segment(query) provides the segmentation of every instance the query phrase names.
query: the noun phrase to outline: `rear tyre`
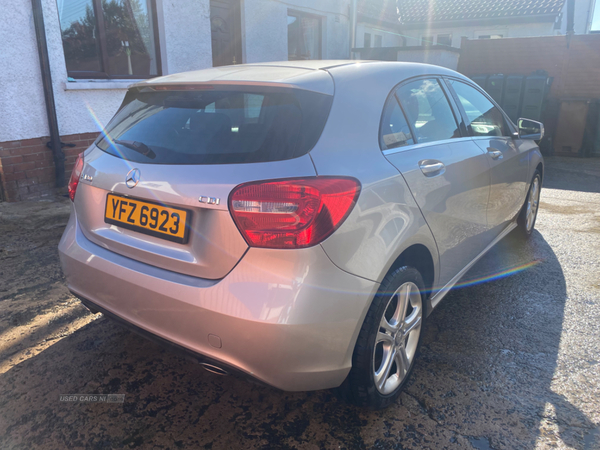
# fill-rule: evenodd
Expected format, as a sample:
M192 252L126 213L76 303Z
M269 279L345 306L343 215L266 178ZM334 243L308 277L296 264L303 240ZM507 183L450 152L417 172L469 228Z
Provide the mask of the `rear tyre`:
M358 337L353 356L353 363L351 371L339 390L344 399L359 406L375 409L384 409L396 400L409 377L419 350L423 326L425 297L422 277L416 269L405 266L396 270L385 278L378 293L372 302Z
M540 172L536 170L533 177L525 202L518 218L518 224L522 234L525 238L529 238L532 235L537 217L537 213L539 208L539 204L541 189L541 183L542 181Z

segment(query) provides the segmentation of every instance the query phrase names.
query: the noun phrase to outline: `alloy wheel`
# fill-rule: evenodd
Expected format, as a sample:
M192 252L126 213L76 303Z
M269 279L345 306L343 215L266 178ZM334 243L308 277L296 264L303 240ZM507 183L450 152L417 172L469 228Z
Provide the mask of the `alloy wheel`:
M534 179L530 189L529 195L527 200L526 221L526 230L528 233L531 231L534 224L539 204L540 192L539 186L540 182L539 177L536 176Z
M375 386L380 393L385 395L390 394L398 388L406 377L415 356L420 336L423 311L421 294L417 285L412 282L406 282L399 287L389 299L382 317L376 339L373 355L373 374Z

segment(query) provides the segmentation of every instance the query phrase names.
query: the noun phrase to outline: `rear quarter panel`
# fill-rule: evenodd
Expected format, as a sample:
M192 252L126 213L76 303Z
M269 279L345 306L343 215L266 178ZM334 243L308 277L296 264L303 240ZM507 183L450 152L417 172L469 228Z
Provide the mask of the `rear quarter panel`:
M357 204L347 219L335 233L321 244L333 263L348 272L380 283L394 262L405 249L414 244L426 245L432 255L436 274L438 273L438 255L434 239L401 174L383 156L378 141L380 120L385 101L392 88L403 79L402 74L382 82L366 82L371 74L376 74L375 64L356 65L349 74L347 70L341 78L334 77L336 90L330 116L321 138L310 154L318 175L349 176L357 178L361 183L361 191Z

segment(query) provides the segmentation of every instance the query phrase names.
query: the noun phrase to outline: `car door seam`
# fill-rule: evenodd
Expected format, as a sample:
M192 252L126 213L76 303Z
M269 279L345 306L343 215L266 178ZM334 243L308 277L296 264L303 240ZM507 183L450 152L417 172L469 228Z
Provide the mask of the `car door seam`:
M409 192L419 212L431 235L436 247L437 258L438 274L434 274L434 286L437 281L435 279L435 275L439 275L441 272L441 265L440 252L437 240L430 226L425 217L423 212L414 195L410 186L399 169L384 155L385 160L397 171L399 175L403 180L408 192Z

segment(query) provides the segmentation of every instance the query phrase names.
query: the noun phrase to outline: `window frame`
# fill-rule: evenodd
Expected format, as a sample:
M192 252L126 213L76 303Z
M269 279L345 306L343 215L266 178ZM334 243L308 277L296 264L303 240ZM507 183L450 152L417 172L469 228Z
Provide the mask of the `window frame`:
M436 35L436 45L442 45L450 47L452 47L453 35L453 33L441 33ZM449 40L449 44L440 44L439 41L440 36L445 37L447 36Z
M318 39L319 43L318 48L319 52L318 57L313 58L308 60L318 60L322 59L323 51L323 21L324 17L316 14L313 14L302 11L291 9L287 9L287 17L291 16L298 18L304 17L308 18L317 19L319 24L318 31ZM290 60L288 52L288 61L293 61L302 60L304 59L298 59ZM289 46L289 33L287 36Z
M508 138L513 139L518 133L516 126L510 119L498 103L491 98L481 87L476 84L457 77L445 76L442 77L447 88L453 98L455 103L464 123L466 131L471 138L478 139L490 139L492 136L482 136L473 134L472 129L466 123L470 123L465 110L457 94L450 83L450 80L463 83L479 92L499 110L504 120L505 126L509 134L510 135L494 136L494 138Z
M405 79L393 87L387 97L382 109L378 131L378 141L382 152L386 155L408 150L415 148L431 145L437 145L444 142L460 142L460 140L468 139L472 138L467 129L464 117L458 107L454 98L453 93L449 88L446 81L442 75L421 75ZM438 83L449 105L460 133L459 137L427 142L419 142L415 132L414 128L408 119L402 103L397 95L397 91L406 84L424 79L435 79ZM398 103L410 131L413 144L409 144L388 149L382 147L381 133L385 111L391 97Z
M430 46L435 45L435 35L422 35L421 38L420 45L423 46Z
M312 151L323 133L330 115L333 102L333 95L307 90L261 85L241 85L221 85L215 90L209 90L208 93L221 92L228 92L255 95L276 95L287 94L295 97L303 116L309 117L309 119L300 121L301 132L295 150L291 156L280 159L272 159L268 156L264 161L240 162L249 164L254 163L283 161L290 160L304 156ZM162 91L154 91L146 92L143 86L135 86L128 89L124 99L116 114L98 136L94 142L97 147L104 152L120 158L125 161L137 162L132 160L107 151L113 144L104 149L100 144L113 138L112 131L123 118L119 116L123 110L141 94L159 95ZM213 164L238 164L230 160L232 154L228 154L221 162L184 162L158 163L167 166L174 166L188 164L208 165ZM176 86L175 89L168 89L162 93L186 93L186 86ZM260 113L265 105L263 100ZM306 130L302 132L302 126L306 126ZM320 103L317 109L315 102ZM315 114L309 113L316 110Z
M156 55L157 74L142 76L138 74L126 75L110 75L107 70L109 66L109 59L107 47L106 32L103 12L101 4L102 0L91 0L92 2L96 24L98 31L98 40L99 58L103 71L69 71L67 68L67 76L76 79L111 79L115 80L124 79L148 79L162 76L162 63L158 21L157 0L150 0L150 4L152 15L153 33ZM62 29L61 32L61 45L64 45L62 41ZM66 57L65 59L65 68L66 66Z
M478 35L477 39L480 40L488 40L503 39L505 35L496 33L492 33L490 34L484 34ZM493 37L496 36L498 37Z

